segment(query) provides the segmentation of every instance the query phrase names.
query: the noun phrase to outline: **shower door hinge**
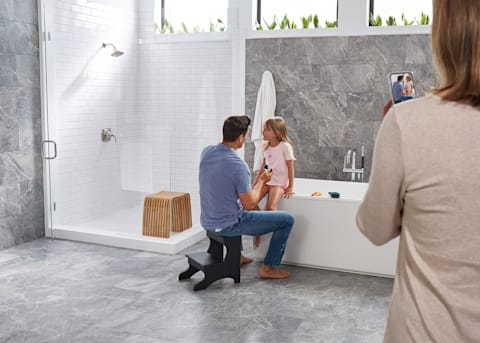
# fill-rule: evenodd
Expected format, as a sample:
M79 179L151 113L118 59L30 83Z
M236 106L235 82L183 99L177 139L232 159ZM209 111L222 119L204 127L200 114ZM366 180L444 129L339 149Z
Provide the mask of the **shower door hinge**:
M51 32L43 32L43 37L44 41L50 41L51 39Z
M54 202L53 205L53 211L56 211L56 202Z

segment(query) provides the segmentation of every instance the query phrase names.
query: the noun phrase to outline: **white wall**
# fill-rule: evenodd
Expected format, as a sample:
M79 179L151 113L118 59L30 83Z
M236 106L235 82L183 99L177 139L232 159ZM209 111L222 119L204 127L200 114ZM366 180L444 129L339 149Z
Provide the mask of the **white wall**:
M52 169L55 177L53 187L57 211L55 218L56 224L76 224L109 211L128 200L121 196L119 185L120 176L115 167L118 163L119 143L103 143L100 139L101 128L109 127L118 135L119 142L124 141L138 134L138 116L135 112L136 102L136 70L137 62L136 41L137 29L136 0L106 0L93 2L73 0L55 0L53 12L53 27L48 28L52 35L46 49L53 49L54 61L49 61L49 67L55 67L48 71L48 81L50 90L54 90L57 105L49 107L49 119L50 130L58 145L58 157ZM102 42L112 43L125 52L124 56L116 58L110 56L112 51L111 47L101 48ZM125 130L127 124L130 128Z
M153 181L148 191L155 192L165 188L165 184L169 179L172 191L189 192L192 198L192 207L198 210L198 167L201 150L207 145L221 141L221 128L224 119L232 113L232 81L232 41L226 33L197 35L194 39L185 36L178 38L158 35L153 32L153 1L141 1L139 12L139 62L138 69L139 85L138 89L139 113L143 117L141 142L151 148L152 168Z

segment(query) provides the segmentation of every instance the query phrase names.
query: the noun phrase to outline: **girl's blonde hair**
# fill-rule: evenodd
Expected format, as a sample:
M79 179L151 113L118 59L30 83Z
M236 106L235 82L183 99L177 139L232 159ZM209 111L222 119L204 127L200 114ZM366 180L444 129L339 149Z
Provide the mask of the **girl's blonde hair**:
M465 100L470 101L473 106L480 106L480 0L435 0L433 4L432 47L433 54L440 77L440 86L433 90L435 94L447 89L451 91L443 98L453 101Z
M266 120L265 124L270 130L274 132L276 136L279 141L287 142L292 145L294 145L293 144L287 133L287 128L284 119L280 117L274 117Z

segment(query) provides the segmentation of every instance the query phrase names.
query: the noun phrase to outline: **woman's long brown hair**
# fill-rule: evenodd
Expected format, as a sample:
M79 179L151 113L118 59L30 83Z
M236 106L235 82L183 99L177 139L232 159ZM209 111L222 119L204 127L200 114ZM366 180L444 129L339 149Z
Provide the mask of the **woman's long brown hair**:
M440 85L433 92L437 94L443 91L448 90L442 97L452 101L464 101L475 106L480 106L480 0L433 0L432 51L440 77Z

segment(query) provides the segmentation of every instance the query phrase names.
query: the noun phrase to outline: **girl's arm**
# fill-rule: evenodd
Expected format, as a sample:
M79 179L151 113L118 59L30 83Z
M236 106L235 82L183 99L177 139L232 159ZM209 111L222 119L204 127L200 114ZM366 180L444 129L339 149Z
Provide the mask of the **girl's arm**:
M289 185L285 190L284 196L288 198L295 193L293 192L294 178L294 160L286 160L287 167L288 171Z
M258 182L260 179L260 178L264 171L265 161L265 157L262 161L262 163L259 170L253 183L253 186L255 186Z

